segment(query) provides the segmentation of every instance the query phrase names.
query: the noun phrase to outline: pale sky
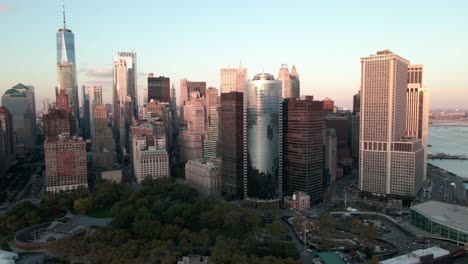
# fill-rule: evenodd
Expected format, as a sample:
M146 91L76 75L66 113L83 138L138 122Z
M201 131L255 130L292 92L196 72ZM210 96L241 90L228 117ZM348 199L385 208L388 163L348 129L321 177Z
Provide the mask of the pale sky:
M185 78L194 81L206 81L208 86L219 87L221 67L231 66L237 67L240 60L248 70L249 79L259 72L270 72L276 76L281 64L296 65L301 81L301 95L314 95L316 99L333 98L338 106L351 107L353 94L360 89L360 58L384 49L389 49L415 64L424 64L424 86L431 90L431 108L449 107L468 108L468 54L468 1L321 1L242 1L207 0L203 1L83 0L67 0L66 5L67 25L74 33L79 86L86 84L102 84L104 91L104 101L111 102L111 66L113 57L119 51L133 50L137 52L138 83L140 96L146 86L146 76L148 72L169 77L178 91L180 79ZM56 84L56 32L62 25L61 0L0 0L0 37L1 57L0 94L20 82L36 87L37 107L45 97L55 102L54 91Z

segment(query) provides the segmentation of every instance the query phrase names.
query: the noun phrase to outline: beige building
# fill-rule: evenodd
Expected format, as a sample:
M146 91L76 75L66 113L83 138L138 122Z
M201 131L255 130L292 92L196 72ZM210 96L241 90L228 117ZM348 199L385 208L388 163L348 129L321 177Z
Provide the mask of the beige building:
M370 56L361 58L362 69L361 78L361 103L359 173L359 190L369 193L380 195L392 195L400 197L413 197L422 186L424 159L424 153L420 139L410 139L406 137L408 70L409 61L388 50L384 50Z
M242 67L240 64L238 68L222 68L220 74L221 72L221 84L220 88L222 93L239 92L243 92L244 88L244 84L247 80L247 69Z
M219 166L215 165L212 161L200 160L189 160L185 167L185 181L192 187L196 189L202 193L209 195L216 194L220 194L222 186L221 177L221 170Z
M118 170L101 171L101 179L109 181L118 184L122 182L122 170L118 169Z
M108 123L108 112L106 108L103 104L99 104L94 107L93 116L93 129L92 148L93 166L98 167L110 167L116 163L116 157L115 144L113 139L112 130Z
M46 140L44 144L45 156L46 178L46 192L51 193L55 193L77 189L79 186L87 187L87 174L86 151L86 142L81 138L74 137L72 138L60 135L57 140Z
M423 65L409 65L408 70L407 106L406 136L417 138L422 140L422 145L424 149L424 180L427 176L427 164L428 142L429 118L429 89L422 87Z
M277 80L283 81L282 82L282 96L284 99L289 98L299 98L300 96L300 85L299 76L294 65L293 66L290 73L286 64L283 64L280 69L279 71Z
M148 177L155 179L165 178L169 177L169 157L166 150L165 151L165 146L154 144L152 140L148 137L133 137L132 144L134 148L135 152L133 152L133 162L134 174L137 179L139 183L143 180Z

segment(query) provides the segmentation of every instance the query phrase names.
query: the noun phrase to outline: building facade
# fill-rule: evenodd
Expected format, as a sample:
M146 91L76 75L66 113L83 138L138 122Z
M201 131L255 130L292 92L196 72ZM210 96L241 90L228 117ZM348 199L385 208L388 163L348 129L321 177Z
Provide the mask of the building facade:
M311 197L305 193L300 191L292 192L294 193L290 196L286 196L283 201L284 203L284 207L286 208L290 208L300 210L307 210L311 207L310 206Z
M108 168L114 165L117 161L115 147L115 142L114 142L111 128L108 123L108 112L106 108L103 104L98 104L94 106L93 113L93 133L94 137L92 140L92 148L91 146L94 167Z
M220 128L220 154L222 161L222 185L223 193L226 197L239 199L243 198L244 193L243 146L243 93L240 92L221 93L220 122L219 130Z
M293 66L290 73L289 70L286 64L283 64L280 69L278 75L278 80L282 81L282 97L286 99L287 98L299 98L300 96L300 86L299 75L296 70L296 68L293 64Z
M339 111L334 113L330 113L325 116L325 128L331 128L335 129L336 134L337 138L337 157L338 161L342 161L347 160L351 158L351 128L352 123L351 118L351 112L347 111Z
M215 159L220 157L219 150L219 115L220 107L213 106L209 109L210 115L210 120L208 130L208 139L205 139L203 143L203 153L204 159Z
M31 86L26 86L20 83L7 90L2 97L2 106L7 108L12 117L13 137L13 147L18 146L22 146L16 149L23 149L27 152L31 151L35 144L35 133L36 121L35 116L34 91Z
M132 143L137 144L137 149L134 155L134 172L138 182L141 183L144 179L148 178L155 179L168 178L170 174L169 173L169 158L167 153L165 149L157 146L146 146L145 142L147 138L134 138Z
M262 73L264 74L258 74L250 81L246 83L244 95L243 112L243 135L244 157L244 198L254 200L258 202L280 202L282 199L282 147L283 141L282 90L282 82L274 79L273 75Z
M185 167L185 181L192 187L196 189L200 192L207 195L214 195L221 194L222 187L221 178L221 169L211 161L201 160L189 160Z
M170 103L170 79L167 77L162 76L156 77L155 77L153 73L149 73L147 79L148 82L147 99L146 103L152 100L155 100L161 102Z
M63 90L67 96L69 106L71 110L71 115L74 123L74 127L76 127L78 132L80 126L79 121L80 114L79 107L78 94L78 90L76 78L76 71L72 62L63 61L57 64L58 92Z
M359 189L366 193L382 195L405 199L413 197L421 187L423 179L424 153L420 140L411 140L405 137L406 132L407 102L408 61L388 50L384 50L368 57L361 58L362 69L361 84L360 131L359 176Z
M337 138L335 129L331 128L329 129L325 129L324 134L324 141L323 145L324 149L324 175L323 182L324 188L328 187L330 184L334 184L336 182L337 174Z
M81 138L74 137L72 138L62 135L55 140L46 139L44 144L46 175L46 192L51 193L57 193L65 191L75 190L79 187L88 187L87 178L86 147L85 141Z
M317 201L322 198L323 174L324 170L323 165L323 138L324 128L322 102L318 101L314 101L312 96L308 96L302 100L295 98L286 99L283 104L283 121L283 186L284 194L289 196L298 191L302 192L308 195L312 201Z
M242 67L240 64L238 68L222 68L220 72L221 86L220 84L221 93L227 93L236 92L243 93L244 87L244 85L247 80L247 69Z
M118 55L114 58L113 79L113 121L114 137L118 146L119 152L124 156L128 155L130 147L129 136L129 132L132 121L137 119L138 108L137 99L136 53L134 52L119 52Z

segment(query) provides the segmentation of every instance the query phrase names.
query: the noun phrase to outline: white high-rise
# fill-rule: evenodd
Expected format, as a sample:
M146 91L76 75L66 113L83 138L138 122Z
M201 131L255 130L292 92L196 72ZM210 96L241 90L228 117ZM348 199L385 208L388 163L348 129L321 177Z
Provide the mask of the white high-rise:
M240 64L238 68L222 68L221 71L221 93L238 92L243 92L244 86L244 84L247 80L247 69L242 67Z
M113 66L114 64L113 73L113 121L114 137L119 147L119 151L124 155L128 154L129 150L129 128L132 123L132 119L136 119L138 115L137 94L137 89L136 52L119 52L118 55L114 59Z
M407 99L408 61L388 50L384 50L370 56L361 58L362 69L361 78L361 106L359 172L359 189L364 192L381 195L395 196L404 198L414 196L420 189L423 181L424 151L421 140L406 136Z
M412 137L417 138L422 140L422 145L424 149L424 180L427 176L427 163L428 143L429 109L429 90L422 85L423 65L409 65L408 70L407 106L407 112L406 135Z
M282 96L284 99L289 98L299 98L300 96L300 85L299 76L294 65L293 66L290 73L286 64L283 64L280 69L279 71L277 80L283 81L282 82Z

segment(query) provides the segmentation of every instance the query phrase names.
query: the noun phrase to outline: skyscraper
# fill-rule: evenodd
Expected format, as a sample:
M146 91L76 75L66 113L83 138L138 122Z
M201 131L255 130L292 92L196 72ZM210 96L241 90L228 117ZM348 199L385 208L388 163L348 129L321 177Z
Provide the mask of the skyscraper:
M88 127L89 131L89 135L91 139L94 139L94 134L95 130L94 125L94 110L97 105L102 104L103 104L102 97L102 88L101 86L91 85L86 85L88 86L83 86L84 94L84 109L85 117L89 112L89 117L86 119L89 119L89 125L90 126L86 125Z
M162 76L156 77L154 77L153 73L149 73L147 78L148 84L148 97L147 95L148 101L144 103L146 103L152 100L155 100L161 102L170 103L170 79L167 77Z
M205 104L206 108L205 114L206 127L209 128L211 120L211 110L213 107L215 108L219 106L219 94L218 89L213 87L209 87L206 91L206 100ZM207 137L209 140L209 134L207 130Z
M182 79L180 82L180 91L179 106L181 107L185 105L187 101L191 100L190 96L192 92L199 92L200 96L204 99L206 96L206 82L193 82L189 81L186 79Z
M65 8L63 4L63 28L59 29L56 35L57 53L57 64L64 62L69 62L73 64L76 70L75 50L74 35L70 29L67 29L66 25Z
M283 64L280 69L278 75L278 80L282 81L282 94L283 98L299 98L300 96L300 85L299 76L294 65L293 66L290 73L288 68L286 64Z
M282 198L282 143L283 139L282 122L282 82L274 79L273 75L263 73L255 75L253 79L246 83L244 95L243 114L244 112L243 129L244 163L244 198L251 199L260 202L279 202Z
M66 27L65 7L63 4L63 28L59 29L56 35L57 53L57 69L58 83L56 96L61 89L65 89L69 101L69 105L72 111L72 115L77 129L79 128L79 101L78 96L77 75L76 71L77 67L76 63L74 35L72 31Z
M330 113L325 116L325 128L334 128L337 138L337 157L338 161L343 161L348 159L351 157L351 153L350 149L351 143L350 141L351 137L350 133L352 128L351 117L351 112L347 111L339 111L335 113Z
M12 117L10 113L6 107L0 105L0 140L2 143L0 147L0 158L2 158L3 166L3 171L0 167L0 174L5 170L9 168L11 164L14 159L14 145L13 136Z
M306 96L305 99L293 98L286 99L283 104L283 114L284 118L283 135L283 186L284 194L289 196L297 191L301 191L309 195L312 201L317 201L322 198L323 172L323 139L324 127L322 102L318 101L314 101L312 96Z
M76 72L74 67L74 63L63 61L57 64L58 87L58 91L64 90L67 96L68 100L68 104L70 108L73 121L78 132L79 124L79 114L78 93L78 89L76 83Z
M367 193L395 196L403 199L413 197L422 186L423 176L424 151L422 147L421 140L405 137L407 110L407 101L408 61L388 50L384 50L368 57L361 58L362 69L361 84L361 106L359 172L359 189Z
M115 145L112 134L112 131L108 124L108 112L105 106L101 103L94 105L93 110L93 118L92 120L94 133L93 131L92 145L93 165L96 167L105 167L109 168L116 163L116 158Z
M214 159L219 157L219 113L220 107L215 105L210 107L209 111L210 113L210 118L208 130L208 139L204 139L203 146L204 159Z
M83 100L82 123L81 128L83 137L89 139L91 138L91 126L90 121L91 123L91 117L92 113L90 107L90 100L92 95L91 94L92 92L90 88L86 86L82 86Z
M244 194L243 163L243 92L237 92L233 92L225 93L221 93L220 122L220 151L222 162L221 170L222 170L222 191L227 197L242 199Z
M137 86L136 77L136 53L132 52L119 52L117 57L114 58L113 81L113 121L114 137L119 148L120 153L124 156L128 154L130 146L129 139L129 132L132 121L137 119L138 108L136 100L137 96L136 90Z
M247 69L242 67L241 63L238 68L222 68L221 71L221 84L220 88L222 93L239 92L243 92L244 86L244 84L247 80Z
M407 100L407 112L406 135L412 137L417 138L422 140L422 145L424 149L424 180L427 176L427 164L428 142L429 111L429 89L422 87L423 65L408 65L408 77Z
M24 85L20 83L6 91L2 97L2 105L8 109L12 117L12 124L14 136L13 135L14 143L14 148L23 149L27 152L31 151L35 143L35 125L36 127L35 115L34 92L33 87Z

